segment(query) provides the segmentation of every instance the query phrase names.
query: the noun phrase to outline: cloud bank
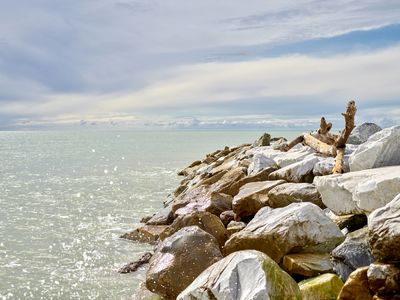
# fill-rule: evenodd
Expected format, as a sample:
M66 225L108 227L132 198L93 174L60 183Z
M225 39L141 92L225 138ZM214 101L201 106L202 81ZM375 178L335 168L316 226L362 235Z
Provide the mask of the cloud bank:
M35 3L23 1L3 1L0 5L0 17L5 26L0 27L0 129L22 128L63 125L107 124L112 126L197 128L201 127L308 126L322 114L335 115L341 111L349 98L356 98L360 107L359 120L375 120L387 124L398 123L400 89L396 82L400 69L400 37L400 6L397 1L338 1L332 2L310 1L252 1L251 5L242 1L195 1L127 0L68 1L61 4L46 0Z

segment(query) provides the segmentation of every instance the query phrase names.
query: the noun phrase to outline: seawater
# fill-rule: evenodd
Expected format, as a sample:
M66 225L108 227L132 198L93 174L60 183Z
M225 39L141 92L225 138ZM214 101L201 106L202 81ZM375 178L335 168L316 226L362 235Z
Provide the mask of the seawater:
M261 135L262 131L189 132L185 131L140 132L124 131L79 131L73 132L50 131L46 132L0 132L0 299L129 299L144 277L144 268L133 274L119 274L115 271L122 265L138 258L143 252L151 250L151 246L119 239L120 234L137 228L142 217L153 213L162 207L162 203L177 186L180 180L176 173L181 168L217 149L252 142ZM291 131L274 131L273 136L293 137L298 133Z

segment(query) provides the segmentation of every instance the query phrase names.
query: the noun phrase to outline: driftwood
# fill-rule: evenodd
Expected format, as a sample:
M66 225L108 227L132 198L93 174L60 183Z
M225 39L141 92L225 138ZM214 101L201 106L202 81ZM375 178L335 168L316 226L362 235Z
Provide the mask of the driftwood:
M145 264L147 264L150 260L152 256L152 253L148 252L147 252L143 254L142 257L137 260L137 261L129 263L118 270L118 272L124 274L134 272L140 267Z
M355 126L354 123L355 114L357 109L354 101L350 101L347 106L346 112L342 114L345 120L345 128L337 135L330 133L332 127L332 123L327 123L324 117L321 118L320 127L316 132L302 135L296 138L288 144L283 145L280 150L283 151L287 151L294 147L297 144L302 143L309 146L321 154L327 156L335 157L335 165L331 172L334 174L343 173L343 160L345 152L346 143L351 133Z

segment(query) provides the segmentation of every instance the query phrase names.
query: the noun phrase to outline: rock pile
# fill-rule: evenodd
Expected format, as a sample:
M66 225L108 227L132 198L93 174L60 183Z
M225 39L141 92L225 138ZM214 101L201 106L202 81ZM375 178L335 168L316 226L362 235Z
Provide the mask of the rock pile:
M131 239L155 244L154 252L146 277L146 296L139 299L152 299L159 296L165 299L370 299L400 299L400 172L398 126L382 130L373 124L365 124L355 130L349 140L354 144L347 147L344 163L349 162L351 171L343 174L327 175L334 164L331 158L318 155L310 147L299 144L286 152L278 151L281 140L266 134L254 143L216 151L179 172L184 178L163 210L147 219L145 225L124 236Z

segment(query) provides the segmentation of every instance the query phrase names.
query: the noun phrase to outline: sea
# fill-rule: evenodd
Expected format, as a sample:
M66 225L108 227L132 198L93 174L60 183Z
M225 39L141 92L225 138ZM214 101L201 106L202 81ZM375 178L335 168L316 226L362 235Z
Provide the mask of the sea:
M139 227L141 218L156 213L178 185L181 179L176 175L179 170L215 150L252 142L266 131L14 131L0 132L0 300L7 299L130 299L145 276L145 267L132 274L118 274L117 269L127 263L133 261L152 248L148 245L121 239L120 235ZM270 130L271 135L292 138L300 132Z

